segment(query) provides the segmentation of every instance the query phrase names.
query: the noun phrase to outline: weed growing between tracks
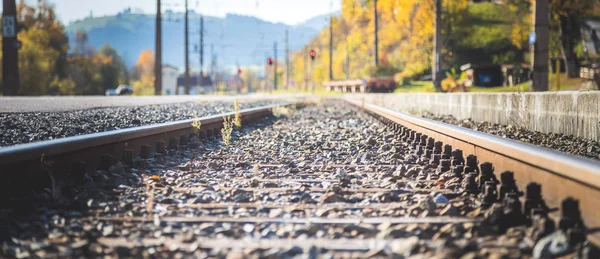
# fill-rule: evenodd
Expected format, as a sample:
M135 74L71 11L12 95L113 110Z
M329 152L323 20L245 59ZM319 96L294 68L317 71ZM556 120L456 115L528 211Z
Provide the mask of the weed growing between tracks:
M196 117L192 122L191 124L194 129L195 132L198 133L199 133L201 126L201 122L200 118Z
M242 125L242 117L240 111L240 104L238 100L236 99L234 102L234 121L233 121L237 129L241 129Z
M234 120L231 116L224 116L223 119L223 127L221 130L221 131L223 142L226 145L224 146L229 146L230 144L231 136L233 129L234 123L233 119Z

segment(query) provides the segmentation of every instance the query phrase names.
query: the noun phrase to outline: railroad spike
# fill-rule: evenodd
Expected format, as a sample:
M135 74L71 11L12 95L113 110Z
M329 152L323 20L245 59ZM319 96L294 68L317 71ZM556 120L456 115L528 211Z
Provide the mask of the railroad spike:
M561 230L566 231L569 229L576 227L584 227L583 222L581 218L581 212L579 208L579 201L570 197L565 199L561 203L561 214L559 222L559 226L558 226Z
M483 189L486 182L488 181L492 181L497 184L499 182L494 174L494 168L492 164L488 162L485 162L480 165L481 170L481 174L479 176L479 181L478 179L480 189Z
M501 174L501 178L500 197L500 201L502 201L507 193L512 192L519 193L518 188L516 185L516 182L514 178L514 173L510 171L506 171L502 173Z
M452 146L448 144L447 144L443 146L443 159L451 159L452 157Z
M463 153L461 149L456 149L452 151L452 164L453 166L460 165L465 165L465 161L463 155Z

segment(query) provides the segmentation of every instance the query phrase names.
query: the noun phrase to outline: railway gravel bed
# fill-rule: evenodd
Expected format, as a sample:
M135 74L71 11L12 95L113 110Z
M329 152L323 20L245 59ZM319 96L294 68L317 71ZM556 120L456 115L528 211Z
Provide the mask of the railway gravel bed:
M577 228L569 230L569 236L560 231L540 240L542 236L552 232L541 197L536 196L539 186L527 189L529 209L533 206L536 217L522 211L517 189L508 173L496 179L489 163L478 165L472 157L463 158L462 153L428 139L404 142L394 130L346 103L327 101L300 110L280 109L276 113L280 118L271 117L233 132L232 145L226 146L218 139L206 141L196 149L169 150L168 154L137 160L137 166L130 168L117 163L107 171L100 170L87 174L83 184L56 183L55 189L36 194L38 202L22 204L26 208L2 210L0 255L11 257L74 257L247 258L522 258L575 254L578 235ZM577 226L577 217L569 217L566 222ZM500 184L501 203L497 201L496 186ZM577 207L567 201L567 207L576 213Z
M510 125L504 125L485 122L475 122L470 119L458 120L450 115L446 115L440 116L429 113L424 113L422 117L479 131L527 143L587 158L600 160L600 143L595 141L562 134L552 133L544 133L532 131Z
M219 101L215 102L202 101L198 102L191 102L131 107L120 107L102 108L60 112L0 113L0 147L54 139L139 126L188 119L233 111L234 107L233 102ZM240 101L240 109L250 108L277 103L277 101L256 101L248 102Z

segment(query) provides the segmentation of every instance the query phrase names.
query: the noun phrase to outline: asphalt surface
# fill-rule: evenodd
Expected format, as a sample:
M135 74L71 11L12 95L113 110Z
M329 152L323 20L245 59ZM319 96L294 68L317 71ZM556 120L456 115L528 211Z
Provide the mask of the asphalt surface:
M51 96L29 97L0 97L0 113L15 113L38 112L55 112L79 110L95 108L116 107L126 107L167 104L200 101L232 101L236 99L278 99L292 97L296 95L277 95L277 96L261 94L254 94L250 95L228 96L109 96Z

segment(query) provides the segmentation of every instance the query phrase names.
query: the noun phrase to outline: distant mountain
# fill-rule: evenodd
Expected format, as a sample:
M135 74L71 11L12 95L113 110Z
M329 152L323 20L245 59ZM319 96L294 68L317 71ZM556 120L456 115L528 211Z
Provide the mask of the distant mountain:
M297 25L298 26L304 27L308 27L319 31L325 27L329 25L329 21L331 16L339 16L341 15L341 11L340 11L328 14L326 14L314 17L304 22Z
M285 52L285 31L289 30L290 50L294 51L303 47L310 39L314 38L323 27L327 26L327 22L322 21L324 16L311 19L304 23L292 26L279 23L273 23L247 16L228 14L224 18L205 16L204 65L207 70L210 64L211 43L212 44L220 66L263 64L267 56L273 56L273 42L278 41L278 58L283 60ZM155 23L155 16L126 12L111 16L89 18L71 23L65 28L71 39L77 29L88 32L91 44L98 49L106 42L115 47L123 57L128 66L133 66L141 52L146 49L154 49ZM184 65L184 26L182 13L167 12L163 17L163 63L175 65L181 69ZM189 34L190 46L190 66L197 69L199 65L199 14L191 13L189 18L190 22Z

